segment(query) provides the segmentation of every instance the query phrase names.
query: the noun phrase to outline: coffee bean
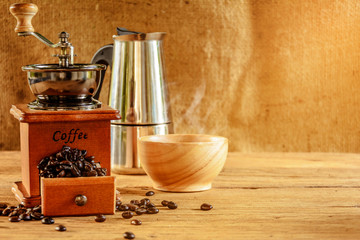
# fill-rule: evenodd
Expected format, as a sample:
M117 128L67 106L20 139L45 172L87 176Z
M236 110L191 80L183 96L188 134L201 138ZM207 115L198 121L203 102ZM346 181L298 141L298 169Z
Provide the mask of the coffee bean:
M129 211L126 211L122 213L122 217L126 219L128 219L132 218L134 214L133 213Z
M143 223L141 221L137 219L133 219L132 221L131 219L131 224L134 225L140 225Z
M130 208L126 205L120 205L118 208L119 211L128 211L129 209Z
M134 239L135 237L135 235L131 232L125 232L123 235L124 238L127 239Z
M14 210L8 215L9 217L14 216L19 216L18 210Z
M130 211L134 211L139 208L137 205L131 204L126 205L128 206Z
M33 212L29 215L35 220L40 220L44 218L44 215L40 214L42 213L37 212Z
M12 211L10 207L8 207L4 209L2 213L3 216L8 216Z
M207 203L203 203L200 208L202 210L207 211L212 209L214 207L212 205Z
M107 169L105 168L97 168L95 169L96 171L98 176L106 176L107 172Z
M139 208L135 210L135 212L137 215L141 215L147 213L147 209L143 208Z
M17 210L18 211L18 215L20 215L25 213L28 211L24 208Z
M97 215L96 214L95 221L98 222L102 222L106 221L106 216L101 214Z
M54 224L55 223L54 219L53 219L50 217L46 217L41 220L42 222L42 224Z
M171 201L169 201L167 207L170 209L176 209L178 207L177 204Z
M65 231L68 229L63 225L59 225L54 229L57 231Z
M159 211L160 210L154 207L152 207L147 209L147 214L157 214Z
M22 220L26 221L30 221L31 219L31 218L30 214L26 213L24 213L20 215L19 214L19 218Z
M155 204L150 202L146 205L147 208L151 208L155 207Z
M9 221L12 222L20 222L21 220L19 216L11 216L10 218L9 216Z
M101 214L97 215L95 217L95 222L105 222L106 220L106 216Z
M9 206L5 203L0 203L0 208L4 209L8 207Z
M140 204L143 205L147 205L150 201L150 199L146 198L144 198L140 200Z
M19 209L24 208L26 207L22 204L19 204L17 207Z
M75 163L78 168L78 169L82 170L84 166L84 165L82 161L78 160L79 161L75 161L77 162Z
M65 169L64 171L63 169L61 172L57 174L57 176L58 178L65 177L66 173Z
M147 191L145 195L148 196L153 196L155 193L152 191L148 191L148 193Z
M118 199L115 201L116 205L116 206L120 206L122 203L122 201Z
M165 200L164 200L161 202L162 206L168 206L169 201Z
M41 212L41 205L39 205L35 206L32 210L32 211L37 212Z
M79 177L81 176L81 171L74 165L72 165L70 170L72 175L72 176Z
M132 200L131 199L130 204L136 205L140 205L140 201L138 200Z
M65 144L62 148L62 151L66 152L70 151L71 147L70 147L66 145Z

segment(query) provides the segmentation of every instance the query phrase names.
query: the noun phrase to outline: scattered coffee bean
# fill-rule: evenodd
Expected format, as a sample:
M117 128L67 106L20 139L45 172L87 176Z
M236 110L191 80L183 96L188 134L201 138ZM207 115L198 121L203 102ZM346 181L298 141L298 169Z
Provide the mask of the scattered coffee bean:
M147 214L157 214L159 211L160 210L154 207L152 207L147 209Z
M150 201L150 199L146 198L144 198L140 200L140 204L143 205L147 205Z
M126 205L128 206L130 211L134 211L139 208L137 205L131 204Z
M150 202L146 205L147 208L151 208L155 207L155 204Z
M135 235L131 232L125 232L123 235L125 239L134 239L135 237Z
M148 193L147 191L145 195L148 196L153 196L155 193L152 191L148 191Z
M19 216L18 211L19 210L14 210L8 215L9 217L14 216Z
M147 209L143 208L139 208L135 210L135 212L137 215L141 215L147 213Z
M136 205L140 205L140 201L138 200L132 200L131 199L130 204Z
M12 211L10 207L8 207L4 209L2 213L3 216L8 216Z
M95 220L97 222L102 222L106 221L106 216L101 214L100 215L96 215Z
M19 209L24 208L26 207L22 204L19 204L17 207Z
M203 203L200 208L202 210L207 211L212 209L214 207L212 205L207 203Z
M54 229L57 231L65 231L68 229L63 225L59 225Z
M126 205L120 205L118 208L119 211L128 211L129 209L130 208Z
M36 212L31 212L30 214L33 219L36 220L40 220L44 218L44 215L40 214L42 213Z
M50 217L46 217L41 220L42 224L54 224L55 223L54 219L53 219Z
M31 219L31 218L30 214L26 213L22 213L24 214L19 215L20 219L26 221L30 221Z
M41 212L41 205L37 205L39 206L35 206L32 210L34 212Z
M122 217L126 219L128 219L132 218L134 214L133 213L129 211L126 211L122 213Z
M168 206L169 201L165 200L164 200L161 202L162 206Z
M131 219L131 224L134 225L140 225L143 223L141 221L137 219L133 219L132 221Z
M169 201L167 207L170 209L176 209L178 207L176 203L171 201Z
M24 208L22 208L18 210L18 215L20 215L25 213L28 211Z
M21 220L19 216L11 216L10 218L9 216L9 221L12 222L20 222Z
M122 201L120 200L116 200L115 204L116 202L116 207L120 206L122 203Z
M4 209L8 207L9 206L5 203L0 203L0 208Z

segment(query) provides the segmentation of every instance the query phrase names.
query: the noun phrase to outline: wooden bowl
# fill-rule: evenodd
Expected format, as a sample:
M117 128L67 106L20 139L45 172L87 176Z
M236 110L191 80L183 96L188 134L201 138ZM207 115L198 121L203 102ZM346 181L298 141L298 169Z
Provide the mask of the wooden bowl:
M225 163L228 150L228 142L227 138L216 136L192 134L188 135L182 134L171 134L167 135L152 135L139 138L139 155L142 166L148 176L152 179L154 188L162 191L183 192L203 191L211 188L212 181L221 171Z

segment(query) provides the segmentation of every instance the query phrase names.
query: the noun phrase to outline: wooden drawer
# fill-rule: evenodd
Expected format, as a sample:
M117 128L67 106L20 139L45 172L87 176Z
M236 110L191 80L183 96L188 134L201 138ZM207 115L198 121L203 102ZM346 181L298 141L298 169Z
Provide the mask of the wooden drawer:
M115 177L111 176L104 176L102 177L89 177L67 178L41 178L41 195L42 213L46 216L69 216L84 215L107 214L115 214ZM75 202L75 198L79 195L83 195L86 196L87 200L86 204L82 206L78 206Z

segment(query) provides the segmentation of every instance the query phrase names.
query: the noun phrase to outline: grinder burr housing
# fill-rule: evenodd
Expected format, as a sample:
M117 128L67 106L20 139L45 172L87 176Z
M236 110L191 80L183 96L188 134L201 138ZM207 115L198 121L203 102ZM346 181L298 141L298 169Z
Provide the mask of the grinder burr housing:
M101 64L74 64L74 48L68 40L69 34L65 32L59 33L59 42L54 44L40 34L35 32L31 24L31 19L36 13L38 9L36 5L28 3L12 4L9 11L17 18L17 25L15 29L19 36L33 36L50 47L58 49L59 53L55 55L59 60L58 64L38 64L25 66L21 69L27 72L28 80L31 91L36 95L36 100L28 104L20 104L13 106L10 111L20 123L20 133L22 176L22 181L14 183L12 190L17 200L28 208L42 203L42 214L52 216L106 214L113 214L115 210L115 177L110 176L110 121L120 119L119 111L102 104L92 97L99 91L101 70L105 70L106 66ZM107 168L106 176L101 175L94 177L68 177L62 178L40 177L37 166L42 159L59 151L65 145L73 149L86 150L88 155L93 157L100 162L102 168ZM80 197L88 201L80 203L76 200Z
M102 103L92 98L99 90L101 70L105 70L106 66L101 64L74 64L74 48L69 41L69 33L65 32L59 33L59 42L55 44L40 34L34 31L34 27L31 24L31 19L37 13L38 8L35 4L27 3L15 4L11 5L10 10L17 20L17 25L15 29L19 36L33 36L49 47L57 49L59 52L53 56L59 59L58 64L35 64L22 67L23 71L27 71L28 81L31 90L36 97L36 100L28 105L30 109L47 110L80 110L95 109L100 107Z

